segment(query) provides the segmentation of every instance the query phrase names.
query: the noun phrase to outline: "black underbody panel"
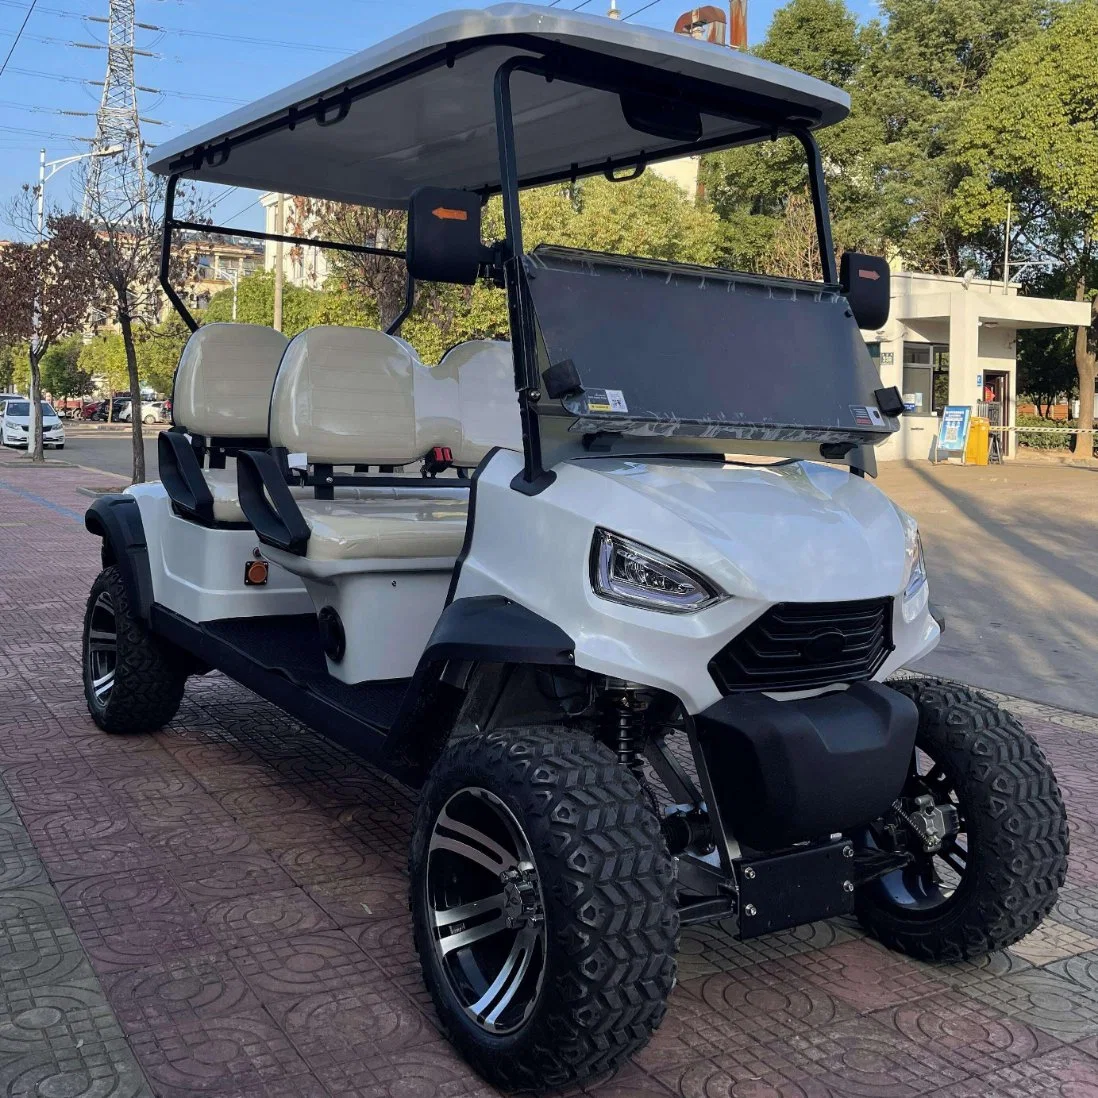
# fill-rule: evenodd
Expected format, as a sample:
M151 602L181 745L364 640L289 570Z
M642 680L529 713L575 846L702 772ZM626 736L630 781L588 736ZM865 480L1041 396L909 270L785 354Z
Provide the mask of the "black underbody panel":
M153 605L153 630L273 703L318 732L378 764L394 770L400 769L382 754L387 735L396 720L411 680L403 679L349 685L336 680L328 673L316 617L312 614L230 619L204 623L192 622L159 605Z

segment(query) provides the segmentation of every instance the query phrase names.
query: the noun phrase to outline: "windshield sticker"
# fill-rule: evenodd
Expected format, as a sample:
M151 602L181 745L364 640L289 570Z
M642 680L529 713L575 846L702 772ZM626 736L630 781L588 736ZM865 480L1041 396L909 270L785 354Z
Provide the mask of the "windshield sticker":
M610 412L613 410L606 389L585 389L584 394L587 412Z
M604 413L617 412L628 413L628 405L621 390L610 390L594 388L584 389L584 399L587 413L598 412Z

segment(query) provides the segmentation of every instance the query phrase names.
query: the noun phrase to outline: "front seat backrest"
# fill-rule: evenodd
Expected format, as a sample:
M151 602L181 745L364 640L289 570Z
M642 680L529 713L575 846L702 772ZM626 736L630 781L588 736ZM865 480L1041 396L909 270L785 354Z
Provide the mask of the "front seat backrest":
M270 405L270 443L307 456L310 464L343 465L360 463L406 465L424 456L417 443L413 373L422 368L406 343L374 329L323 326L303 331L288 344L276 379Z
M202 327L192 334L183 351L175 378L173 398L174 424L193 434L211 438L232 438L263 439L267 436L271 393L281 357L289 342L285 336L271 328L258 325L231 323L214 323Z
M452 415L460 422L456 440L452 445L454 465L473 469L494 446L522 451L521 427L511 343L497 340L477 340L460 344L451 349L432 372L440 384L448 382L456 392L457 403L450 405Z

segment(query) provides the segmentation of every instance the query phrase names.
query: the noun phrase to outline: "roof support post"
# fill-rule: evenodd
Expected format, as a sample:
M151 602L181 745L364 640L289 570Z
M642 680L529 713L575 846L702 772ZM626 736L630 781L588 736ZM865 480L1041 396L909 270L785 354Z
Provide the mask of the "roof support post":
M792 131L805 150L808 160L810 185L821 260L822 277L824 282L835 286L839 280L836 266L824 172L819 147L812 132L805 128L797 128Z
M176 223L173 217L177 184L180 176L178 172L168 178L166 187L159 271L159 282L166 296L191 332L197 331L198 324L181 298L170 283L171 248L173 233Z
M518 169L511 100L510 79L514 71L536 64L532 58L514 57L503 63L496 72L494 83L494 97L501 172L501 192L505 223L503 265L514 360L516 390L518 394L524 455L524 471L512 483L512 487L526 494L536 494L553 482L556 474L543 469L539 421L535 407L541 397L537 366L534 314L525 283Z

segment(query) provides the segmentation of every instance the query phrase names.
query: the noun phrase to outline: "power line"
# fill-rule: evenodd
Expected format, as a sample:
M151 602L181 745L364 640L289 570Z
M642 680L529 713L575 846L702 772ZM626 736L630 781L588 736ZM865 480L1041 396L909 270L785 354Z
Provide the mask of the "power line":
M170 89L164 89L142 86L137 86L138 91L172 97L213 103L244 104L245 100L222 96L216 96ZM12 66L9 71L24 76L46 79L55 82L62 82L100 88L103 81L72 76L68 76Z
M622 17L624 22L640 14L659 3L661 0L650 0L650 2L626 16Z
M298 49L299 50L347 55L353 51L337 47L314 44L304 44L296 42L227 34L211 31L197 30L181 27L165 27L148 23L135 22L135 27L139 29L202 39L217 40L265 47ZM39 10L43 13L63 18L76 19L81 21L105 24L109 22L106 18L60 8L44 7ZM9 7L20 7L18 0L0 0L0 6Z
M2 76L19 42L26 27L30 17L33 13L37 4L37 0L32 0L23 19L22 23L2 64L0 64L0 76Z

